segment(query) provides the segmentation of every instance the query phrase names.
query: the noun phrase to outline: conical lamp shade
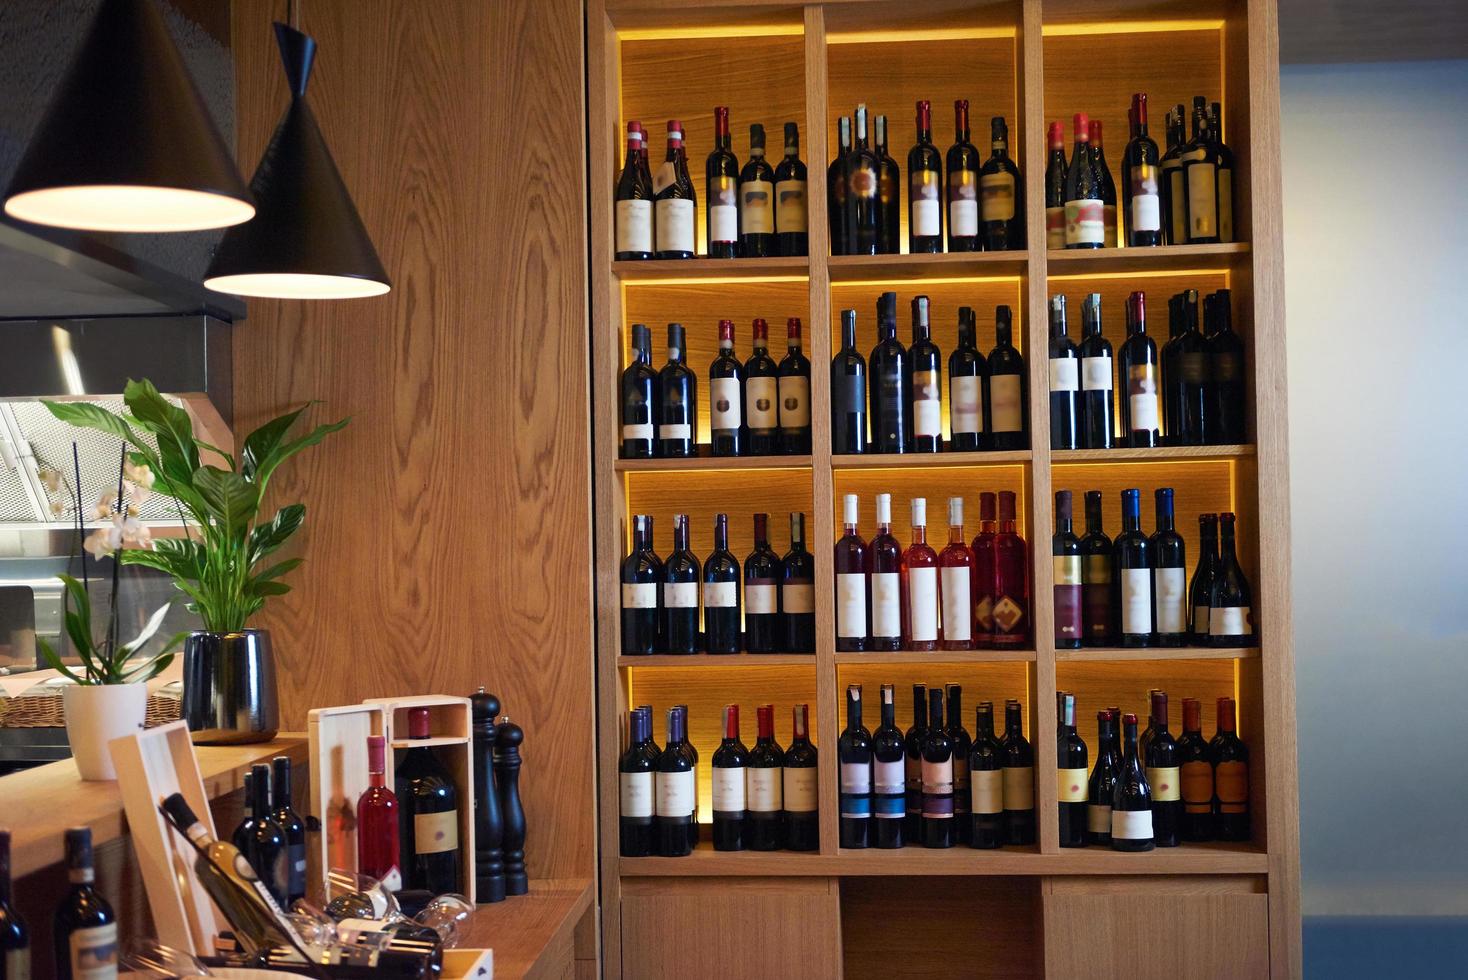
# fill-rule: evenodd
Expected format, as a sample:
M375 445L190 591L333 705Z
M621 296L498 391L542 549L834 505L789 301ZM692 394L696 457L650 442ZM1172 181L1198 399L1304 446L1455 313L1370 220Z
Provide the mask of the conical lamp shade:
M316 48L313 39L278 22L275 27L292 93L292 103L275 131L249 186L259 208L254 220L228 230L203 281L208 288L239 295L296 299L354 298L383 294L391 288L389 280L304 96Z
M105 0L19 164L6 196L5 213L24 221L76 229L128 232L170 232L222 227L248 221L255 212L250 196L152 0Z

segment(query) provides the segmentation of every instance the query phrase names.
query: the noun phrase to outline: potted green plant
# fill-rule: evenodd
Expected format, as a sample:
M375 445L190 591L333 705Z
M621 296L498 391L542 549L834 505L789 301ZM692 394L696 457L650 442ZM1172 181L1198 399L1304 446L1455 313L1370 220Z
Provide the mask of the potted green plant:
M282 578L302 562L302 558L271 559L301 526L307 509L300 503L287 504L263 521L261 512L271 476L288 459L348 424L347 418L290 437L309 404L268 421L243 439L238 457L195 437L188 412L164 398L150 381L128 382L123 395L127 413L120 415L88 402L45 402L59 420L117 436L129 445L129 460L142 479L151 480L151 490L174 499L188 532L181 538L157 538L152 550L126 550L122 562L149 566L167 573L188 599L188 608L200 616L204 627L184 639L183 714L196 744L244 743L270 740L279 728L274 656L269 632L248 626L268 598L291 591ZM138 433L153 435L155 447Z

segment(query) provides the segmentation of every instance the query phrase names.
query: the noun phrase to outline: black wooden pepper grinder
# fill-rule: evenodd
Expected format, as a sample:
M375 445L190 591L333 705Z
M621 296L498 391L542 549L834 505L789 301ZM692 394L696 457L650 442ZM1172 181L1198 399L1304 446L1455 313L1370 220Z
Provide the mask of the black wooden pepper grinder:
M494 759L496 783L502 809L503 829L502 841L507 895L520 895L528 892L528 878L525 867L526 820L518 786L521 763L520 747L524 737L522 729L506 716L497 726Z
M471 697L473 746L472 763L475 790L476 900L480 905L503 901L507 895L502 847L504 827L493 767L493 754L496 734L494 720L500 709L500 701L481 686Z

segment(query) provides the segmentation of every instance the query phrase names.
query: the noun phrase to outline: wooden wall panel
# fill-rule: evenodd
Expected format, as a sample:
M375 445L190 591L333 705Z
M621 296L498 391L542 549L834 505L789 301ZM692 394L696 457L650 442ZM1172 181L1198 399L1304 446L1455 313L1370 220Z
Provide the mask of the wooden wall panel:
M321 44L310 91L313 109L395 286L383 299L315 303L251 301L249 319L234 330L235 412L241 432L291 405L321 398L316 418L352 416L352 425L278 474L271 490L275 501L305 500L309 508L302 543L308 562L295 576L295 592L274 602L256 623L276 633L285 726L302 730L308 708L377 696L433 692L466 695L482 684L502 697L505 712L526 729L523 778L532 876L589 876L593 867L590 520L586 302L585 161L578 120L584 118L582 8L578 0L520 3L441 2L431 12L388 0L307 0L299 24ZM235 0L234 20L240 160L249 174L287 102L271 21L286 15L282 0Z

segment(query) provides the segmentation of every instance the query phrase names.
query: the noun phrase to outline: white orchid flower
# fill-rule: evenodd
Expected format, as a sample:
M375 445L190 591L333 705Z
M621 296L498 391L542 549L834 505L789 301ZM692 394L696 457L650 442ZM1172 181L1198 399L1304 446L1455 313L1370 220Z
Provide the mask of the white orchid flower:
M154 485L155 477L150 468L147 464L135 464L129 461L125 463L123 468L125 479L139 488L150 491Z
M51 494L60 493L62 479L60 473L54 469L44 468L38 471L38 477L40 481Z
M112 535L115 531L118 535L118 543L120 547L121 539L120 531L114 528L105 527L94 530L86 538L82 547L97 560L113 553L117 549L112 543Z

